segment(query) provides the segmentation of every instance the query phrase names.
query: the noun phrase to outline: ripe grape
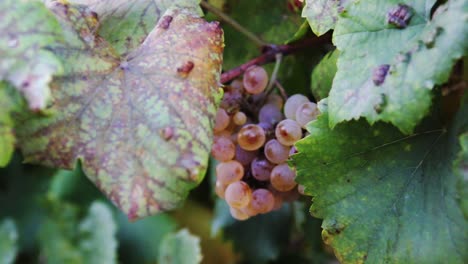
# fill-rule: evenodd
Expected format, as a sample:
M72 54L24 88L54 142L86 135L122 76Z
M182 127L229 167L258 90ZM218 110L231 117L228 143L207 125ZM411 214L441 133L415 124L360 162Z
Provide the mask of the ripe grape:
M214 132L220 132L224 130L229 124L230 122L230 118L229 116L224 109L220 108L219 108L216 115L214 127Z
M297 184L294 180L295 178L295 173L291 168L290 170L289 166L285 163L278 165L274 167L271 173L270 181L273 187L277 190L283 192L289 191L293 189Z
M251 166L251 170L252 176L256 179L260 181L269 181L271 172L275 165L271 163L266 159L262 158L257 158L252 161Z
M243 84L246 91L251 94L258 94L264 91L268 83L268 75L266 71L265 71L263 67L255 66L250 66L245 72L243 78Z
M303 95L297 94L295 94L288 98L284 106L284 112L285 116L289 119L296 120L296 113L297 109L300 105L304 103L309 102L308 98Z
M288 158L289 157L290 147L282 145L282 144L275 139L272 139L266 143L264 149L264 153L266 157L270 162L278 164L285 162Z
M239 125L243 125L245 124L247 120L247 115L246 117L245 113L241 112L236 112L238 113L234 114L233 119L234 124L238 125L241 126Z
M236 148L235 159L239 162L244 166L248 166L258 155L258 151L248 151L243 149L238 145L236 145Z
M275 133L277 140L282 144L287 146L291 146L300 139L301 139L302 135L302 130L298 123L296 121L289 119L285 119L278 124L276 128Z
M258 215L259 211L258 213L252 206L252 200L251 203L250 203L245 207L241 209L239 210L241 210L245 213L250 217L257 215Z
M241 210L236 208L231 207L230 209L230 213L233 218L237 220L244 221L242 220L247 220L249 217L249 215Z
M281 112L279 108L272 104L266 104L260 109L259 114L259 123L275 124L284 119L283 115Z
M222 162L231 160L234 158L235 154L235 146L232 141L228 138L224 137L215 137L213 145L211 152L212 156L217 160Z
M298 191L301 195L305 195L305 186L298 184L297 189Z
M313 120L315 120L319 112L315 103L309 102L307 102L302 104L297 108L296 113L296 120L299 124L300 126L305 127L306 124Z
M251 151L256 150L263 146L263 143L264 145L266 139L264 130L259 126L254 124L250 124L242 127L242 129L238 132L238 136L237 139L238 143L243 149Z
M251 206L253 210L259 213L266 213L272 210L274 206L275 202L274 196L273 195L270 191L266 189L260 188L261 189L256 189L252 194L252 199Z
M228 204L232 207L239 209L244 207L248 205L249 204L251 200L251 196L252 192L248 184L242 181L237 181L228 185L225 191L225 199Z
M225 191L227 186L222 183L221 182L217 180L215 184L215 192L218 196L219 197L223 199L224 199L225 195Z
M216 170L217 180L223 184L227 185L233 182L241 180L244 174L244 168L240 162L233 160L229 160L231 161L223 162L220 163L216 166Z
M266 103L275 105L278 109L282 109L284 101L282 97L280 95L276 94L272 94L268 95Z

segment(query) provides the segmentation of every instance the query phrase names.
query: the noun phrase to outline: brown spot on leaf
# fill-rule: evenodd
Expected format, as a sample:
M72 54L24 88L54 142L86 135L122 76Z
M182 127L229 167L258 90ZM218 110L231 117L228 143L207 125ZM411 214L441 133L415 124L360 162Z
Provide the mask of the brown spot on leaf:
M178 74L185 78L191 72L194 67L194 62L190 61L186 61L181 67L177 68L177 70Z
M170 127L166 127L162 129L161 128L160 134L161 132L161 136L165 141L169 141L174 135L174 128Z
M167 15L163 17L162 17L160 22L158 26L163 29L168 29L173 19L173 17L168 15Z

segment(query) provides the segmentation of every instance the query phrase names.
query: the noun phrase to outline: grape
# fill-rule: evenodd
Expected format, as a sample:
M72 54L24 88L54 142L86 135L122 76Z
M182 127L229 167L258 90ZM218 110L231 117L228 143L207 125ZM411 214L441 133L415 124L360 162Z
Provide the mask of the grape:
M266 103L275 105L278 109L282 109L283 105L284 102L282 97L280 95L276 94L270 94L267 98L267 99Z
M243 149L251 151L256 150L263 146L265 142L266 138L265 136L265 132L261 127L257 125L250 124L242 127L242 129L238 132L238 136L237 139L238 143Z
M252 200L251 203L250 203L245 207L241 209L240 210L247 214L249 217L257 215L258 213L252 206Z
M259 122L262 123L275 124L284 119L283 115L280 110L279 108L272 104L266 104L260 109L259 114Z
M272 210L277 210L281 208L283 201L281 193L283 193L278 191L270 184L269 183L268 189L272 194L274 198L274 205Z
M292 155L297 153L297 150L295 146L292 146L289 152L289 156L293 156Z
M274 125L270 123L259 123L258 126L259 126L264 130L265 134L266 140L271 138L274 137Z
M286 118L294 120L296 119L296 113L297 109L300 105L304 103L309 102L308 98L303 95L297 94L295 94L288 98L284 106L284 113L286 117Z
M243 100L243 98L242 89L237 89L232 86L226 86L224 90L224 93L223 98L220 105L220 108L224 109L228 114L233 114L239 111L240 106Z
M233 182L241 180L244 174L244 168L240 162L233 160L229 160L231 161L223 162L219 163L216 167L216 172L217 180L223 184L227 185Z
M244 166L246 166L250 164L258 155L258 151L248 151L243 149L238 145L236 145L236 148L235 159L239 162Z
M302 135L302 130L298 123L296 121L289 119L285 119L278 124L276 128L275 133L277 140L282 144L287 146L291 146L300 139L301 139Z
M217 160L222 162L231 160L234 158L235 154L235 146L232 141L228 138L224 137L215 137L215 138L211 152L212 156Z
M232 81L230 85L232 88L241 92L243 92L243 88L244 89L242 80L238 79L236 79Z
M227 186L222 183L221 182L217 180L215 184L215 192L218 196L219 197L223 199L224 199L225 195L225 191Z
M214 127L214 133L222 131L228 126L230 122L230 118L229 116L224 109L220 108L219 108L216 115Z
M275 139L272 139L266 143L264 149L264 153L266 157L270 162L278 164L285 162L288 158L289 157L290 147L282 145L282 144Z
M234 114L233 118L233 122L237 125L244 125L246 123L247 119L246 115L244 114L246 113L240 112L236 112L238 113Z
M254 191L253 191L252 195L252 199L251 206L253 210L259 213L266 213L272 210L274 206L275 202L274 196L273 195L270 191L266 189L261 188Z
M228 185L225 191L225 199L228 204L232 207L239 209L245 207L249 204L251 200L251 196L252 192L249 186L245 182L241 181L237 181Z
M250 216L241 210L236 208L231 207L230 209L230 213L233 218L237 220L244 221L242 220L247 220L249 217Z
M269 181L271 172L275 165L271 163L266 159L262 158L257 158L252 161L251 166L251 170L252 176L256 179L260 181Z
M268 75L266 71L261 67L257 66L250 66L245 72L243 78L243 84L246 91L251 94L258 94L264 91L268 83Z
M313 120L315 120L319 112L315 103L309 102L307 102L302 104L297 108L296 113L296 120L303 128L308 123Z
M285 163L278 165L274 167L271 173L270 181L273 187L277 190L283 192L289 191L293 189L296 185L296 183L294 180L295 176L295 172L289 168L289 166Z

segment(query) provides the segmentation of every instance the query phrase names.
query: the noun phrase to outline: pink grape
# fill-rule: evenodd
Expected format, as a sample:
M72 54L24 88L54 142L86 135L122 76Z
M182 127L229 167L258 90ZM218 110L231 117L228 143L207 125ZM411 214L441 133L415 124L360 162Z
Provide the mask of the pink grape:
M264 149L264 153L266 157L269 161L273 163L278 164L285 162L288 158L289 157L290 147L282 145L280 142L275 139L272 139L266 143Z
M296 113L297 109L300 105L304 103L309 102L308 98L303 95L299 94L295 94L288 98L284 106L284 112L285 116L289 119L296 120Z
M239 209L244 207L248 205L250 203L251 199L252 192L248 184L242 181L235 181L237 182L230 183L227 187L225 191L225 199L228 204L232 207Z
M264 91L268 83L268 75L264 68L259 66L253 66L249 67L245 72L243 78L243 84L246 91L251 94L258 94Z
M276 128L275 133L277 140L282 144L287 146L291 146L300 139L301 139L302 135L302 129L299 124L295 121L290 119L285 119L278 124Z
M218 181L225 185L229 184L233 182L241 180L244 175L244 168L241 163L235 160L229 160L231 161L223 162L219 163L216 167L216 176Z
M264 130L259 126L254 124L250 124L242 127L242 129L238 132L238 136L237 139L238 143L243 149L251 151L256 150L263 146L263 143L264 145L266 139Z
M289 166L285 163L278 165L274 167L271 173L270 181L273 187L277 190L283 192L289 191L293 189L297 184L294 179L295 179L295 173L291 168L290 170Z

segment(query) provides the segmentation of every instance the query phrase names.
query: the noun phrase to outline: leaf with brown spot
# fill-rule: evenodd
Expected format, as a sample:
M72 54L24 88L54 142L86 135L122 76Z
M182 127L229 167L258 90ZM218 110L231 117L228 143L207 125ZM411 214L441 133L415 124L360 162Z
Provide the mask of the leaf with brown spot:
M161 19L141 44L130 52L120 55L110 42L98 34L100 22L94 12L84 6L55 3L51 8L58 18L65 33L66 43L57 45L51 48L62 60L65 67L65 75L52 81L53 104L49 110L54 115L29 117L28 124L18 128L18 135L26 161L61 168L74 168L77 159L81 161L85 174L131 219L135 219L177 207L185 198L190 190L200 182L205 173L212 141L212 128L214 118L221 94L218 84L222 61L223 34L218 24L206 22L190 9L180 8L171 8L164 13L163 17L173 17L169 27L160 27L167 20ZM180 76L178 68L188 61L193 62L194 66L186 76Z
M30 108L34 110L39 110L44 108L50 96L49 85L53 75L61 72L62 68L59 61L51 51L47 50L47 46L55 42L60 41L60 27L54 17L46 8L42 3L33 1L28 2L9 0L1 0L0 5L0 80L4 80L9 82L17 88L24 96L28 102Z

